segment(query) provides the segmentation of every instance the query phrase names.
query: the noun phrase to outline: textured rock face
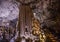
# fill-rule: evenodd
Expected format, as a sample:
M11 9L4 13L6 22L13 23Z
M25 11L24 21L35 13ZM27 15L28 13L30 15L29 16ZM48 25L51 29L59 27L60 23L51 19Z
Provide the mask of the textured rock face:
M60 21L58 14L59 15L60 14L59 11L59 0L52 0L50 1L49 2L47 6L48 7L43 9L45 9L44 12L46 13L44 13L47 18L45 21L47 22L45 22L48 28L49 27L50 27L58 31L59 27L60 26L56 26L55 28L56 23L57 24L59 25L60 24L56 21ZM45 3L44 1L45 5L47 2Z
M1 1L0 8L0 17L5 18L8 20L12 20L18 17L19 11L17 2L10 0L1 0L0 3Z
M31 8L33 8L32 10L33 10L33 11L35 18L37 18L41 23L43 23L42 26L45 24L47 27L49 27L56 24L57 23L58 24L59 22L58 21L60 19L59 14L60 14L59 12L59 0L54 0L52 1L52 0L40 0L40 1L38 0L36 3L34 3L33 4L32 3L30 4ZM7 20L12 20L18 17L18 14L19 14L18 3L15 0L0 0L0 17L4 19L7 19ZM25 0L26 3L30 2L31 1L32 2L31 0L28 0L29 1ZM58 18L58 20L56 18ZM19 0L22 1L22 0ZM33 1L35 1L33 0ZM0 20L2 20L0 19ZM39 2L38 1L39 1ZM37 3L38 2L38 3ZM56 22L57 21L57 22Z
M53 0L53 1L52 0L44 0L44 1L40 1L39 3L35 4L36 8L33 10L35 14L36 14L35 17L40 20L40 22L44 24L45 23L49 28L50 26L55 25L56 21L55 21L56 17L59 17L58 15L59 15L59 0ZM43 23L43 22L45 22ZM49 24L49 26L48 25Z
M40 0L40 1L39 0L35 3L32 4L32 3L30 4L31 8L34 8L32 9L34 14L35 18L37 18L40 22L43 23L42 25L44 25L44 24L47 25L49 27L53 25L56 23L56 21L58 21L59 20L59 14L60 14L59 12L59 0L54 0L52 1L52 0ZM1 17L0 20L2 20L2 19L12 20L18 17L18 14L19 14L18 3L15 0L0 0L0 17ZM27 2L27 3L31 1L32 2L31 0L29 0L27 1L27 0L24 1ZM58 20L56 18L58 18ZM22 0L19 1L22 1ZM1 18L3 18L1 19ZM34 1L34 0L33 0ZM39 2L38 1L39 1ZM38 3L37 2L38 2Z
M29 4L40 1L41 0L15 0L23 4Z
M33 13L35 18L39 20L41 24L42 29L44 29L44 28L49 30L51 33L56 34L54 35L59 37L58 38L60 37L60 32L59 34L60 30L60 18L59 5L59 0L40 0L39 2L37 1L36 3L36 1L33 3L32 3L34 0L33 1L29 0L25 0L25 4L28 4L29 3L31 8L32 8ZM11 20L10 26L11 24L13 28L16 24L17 19L16 22L14 19L18 18L19 11L18 7L19 7L18 1L17 3L15 0L0 0L0 26L2 24L2 20L7 20L8 23L8 20ZM22 1L23 0L21 0L21 1ZM30 4L30 2L31 2L31 3ZM15 25L14 26L14 24L15 24Z
M40 22L43 29L45 29L43 28L47 29L56 36L58 37L56 38L60 38L59 36L60 34L60 14L59 9L60 11L59 4L59 0L45 0L41 1L39 3L35 4L36 7L33 11L36 19L37 18Z

